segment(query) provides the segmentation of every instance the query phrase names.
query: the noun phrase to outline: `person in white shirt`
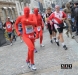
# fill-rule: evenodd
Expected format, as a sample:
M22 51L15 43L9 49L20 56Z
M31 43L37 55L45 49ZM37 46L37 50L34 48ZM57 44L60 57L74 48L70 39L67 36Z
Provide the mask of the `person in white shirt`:
M58 46L59 46L59 40L60 40L62 44L64 49L67 50L67 48L65 44L64 45L63 32L63 28L64 26L63 21L66 20L67 16L66 15L63 11L60 11L60 9L59 5L56 5L55 8L55 12L54 12L50 15L48 19L50 22L51 25L53 20L54 24L54 25L56 29L57 29L59 33L58 38L56 41Z

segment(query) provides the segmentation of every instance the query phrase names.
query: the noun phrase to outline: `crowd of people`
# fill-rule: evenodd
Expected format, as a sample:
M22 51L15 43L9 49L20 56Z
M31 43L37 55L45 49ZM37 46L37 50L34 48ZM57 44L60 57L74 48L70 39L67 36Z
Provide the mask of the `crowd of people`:
M11 43L11 47L13 43L12 42L14 38L16 42L16 36L14 32L15 30L17 34L17 35L21 37L20 38L21 42L24 41L28 48L28 52L26 62L29 68L33 70L36 70L34 59L34 51L35 53L37 52L35 44L36 39L40 39L40 47L44 47L43 42L42 44L43 40L43 33L44 27L45 25L48 30L50 35L50 39L51 41L49 42L53 43L54 40L58 47L59 46L60 46L59 42L61 42L62 45L65 50L69 49L68 48L64 42L63 31L63 30L65 27L67 31L66 34L69 38L69 32L70 34L72 39L74 38L73 34L72 34L74 27L76 31L76 35L78 35L78 7L76 3L75 2L74 7L71 8L71 7L70 3L67 3L66 6L67 7L65 7L61 10L60 11L60 6L58 5L55 6L55 10L53 11L52 12L52 8L48 7L45 14L45 17L39 13L39 9L38 8L34 8L33 14L30 14L30 10L29 7L25 7L24 10L24 15L19 16L16 20L15 22L11 22L10 19L10 17L8 17L6 22L5 23L3 27L7 32ZM72 11L73 13L75 15L72 15Z

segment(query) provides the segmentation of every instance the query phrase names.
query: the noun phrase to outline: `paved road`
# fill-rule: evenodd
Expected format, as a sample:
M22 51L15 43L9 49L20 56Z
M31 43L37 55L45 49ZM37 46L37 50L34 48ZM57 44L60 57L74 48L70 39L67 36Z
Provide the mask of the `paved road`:
M68 38L67 37L65 34L65 31L64 33L65 43L67 44L68 48L68 50L66 51L61 47L63 46L58 47L55 43L51 44L50 42L49 35L47 30L45 30L44 35L44 39L43 44L44 42L45 46L44 48L40 48L39 44L39 40L36 41L36 47L38 51L37 55L36 53L35 55L35 59L37 70L36 72L31 72L29 68L28 70L27 64L25 62L26 57L27 53L27 45L26 47L25 43L21 43L19 39L18 37L17 43L16 41L12 47L8 45L8 46L1 47L0 50L0 75L78 75L78 44L74 39ZM61 69L61 64L72 64L72 69L65 70Z
M78 36L75 36L75 39L78 44Z

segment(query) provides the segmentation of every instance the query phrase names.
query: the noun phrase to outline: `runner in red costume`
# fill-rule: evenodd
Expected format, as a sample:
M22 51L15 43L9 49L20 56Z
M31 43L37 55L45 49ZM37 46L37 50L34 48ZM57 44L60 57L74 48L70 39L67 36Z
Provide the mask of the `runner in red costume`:
M42 20L42 18L40 14L37 13L39 12L38 8L35 8L34 11L35 17L36 15L37 22L37 26L35 30L36 30L36 38L37 40L40 36L40 46L43 47L45 46L42 44L43 38L43 30L42 29L44 28L44 24Z
M20 32L18 30L18 25L21 21L22 25L23 33L22 38L23 36L23 41L25 42L28 47L28 54L26 62L27 62L28 67L32 69L32 70L36 70L36 68L34 64L34 39L35 41L34 34L34 28L37 23L36 22L36 18L32 15L30 13L30 9L27 7L25 7L24 10L24 15L21 16L17 18L15 25L16 31L19 36L20 34Z

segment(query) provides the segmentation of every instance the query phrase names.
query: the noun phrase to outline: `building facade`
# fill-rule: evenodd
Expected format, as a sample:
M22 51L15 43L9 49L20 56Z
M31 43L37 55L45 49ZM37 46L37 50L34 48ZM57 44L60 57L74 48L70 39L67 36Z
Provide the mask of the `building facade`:
M21 0L16 0L15 2L17 10L18 17L19 16L23 14L24 2L19 1Z
M0 17L3 23L5 22L7 17L10 17L12 19L10 20L15 20L18 15L16 7L15 0L0 0Z
M15 0L17 10L18 16L25 14L23 12L24 7L27 6L29 7L30 3L32 0Z
M43 4L44 8L51 7L52 0L43 0Z
M61 8L62 4L64 4L68 2L73 2L78 1L78 0L52 0L52 4L53 2L56 6L57 3L58 6L59 4Z
M38 0L30 0L29 9L30 7L30 13L33 13L33 9L35 8L39 8L39 5Z

